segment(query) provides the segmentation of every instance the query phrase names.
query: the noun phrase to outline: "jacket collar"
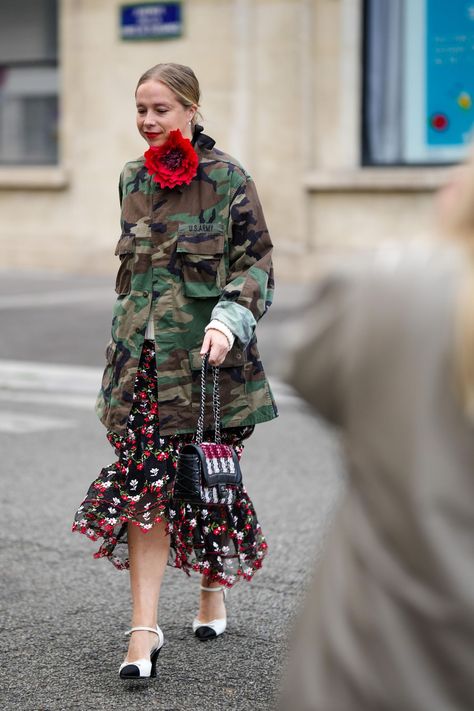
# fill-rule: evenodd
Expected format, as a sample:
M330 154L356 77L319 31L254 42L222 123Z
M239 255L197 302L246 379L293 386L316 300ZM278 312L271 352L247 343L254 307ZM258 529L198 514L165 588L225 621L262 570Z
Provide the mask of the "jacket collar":
M209 136L203 133L204 130L202 126L196 123L194 130L193 135L191 142L193 147L197 147L205 149L212 149L215 144L215 140Z
M196 124L191 142L197 153L199 159L199 163L201 163L203 155L202 154L202 150L209 150L213 148L216 142L213 138L203 133L203 128L200 124ZM189 186L180 185L182 186L177 186L173 189L181 193ZM196 177L192 179L196 181Z

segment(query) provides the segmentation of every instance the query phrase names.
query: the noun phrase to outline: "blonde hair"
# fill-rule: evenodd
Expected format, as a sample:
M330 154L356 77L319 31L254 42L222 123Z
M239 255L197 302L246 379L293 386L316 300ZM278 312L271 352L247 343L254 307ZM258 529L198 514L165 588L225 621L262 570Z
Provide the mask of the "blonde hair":
M175 95L179 102L186 108L196 105L199 108L200 94L200 89L198 80L192 69L188 66L174 63L161 63L152 67L143 73L139 79L135 91L135 93L142 84L150 80L159 81L166 85ZM192 120L193 127L202 116L197 110Z
M456 320L456 340L455 363L457 380L462 401L466 413L470 419L474 420L474 149L465 164L456 169L457 176L454 182L454 193L448 213L445 227L447 232L456 239L466 253L465 274L458 293Z

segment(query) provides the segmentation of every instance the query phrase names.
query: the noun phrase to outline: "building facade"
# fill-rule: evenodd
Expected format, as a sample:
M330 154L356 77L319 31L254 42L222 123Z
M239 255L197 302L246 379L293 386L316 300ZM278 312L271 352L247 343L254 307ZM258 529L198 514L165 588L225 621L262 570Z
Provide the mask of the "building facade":
M276 249L276 272L282 279L311 278L326 255L350 248L375 245L383 239L404 240L433 233L432 193L446 178L447 166L465 153L471 116L470 73L463 72L463 57L469 61L470 23L474 26L474 3L460 0L464 15L451 18L441 38L437 0L182 0L179 36L151 39L123 38L122 1L111 0L2 0L0 43L0 233L3 267L53 268L84 272L106 272L117 267L113 252L119 231L118 178L123 163L140 155L146 148L135 127L134 87L141 72L159 62L172 61L191 65L200 79L205 130L222 149L240 159L256 181ZM442 97L433 90L444 82L446 89ZM461 24L467 33L464 45L458 30ZM154 11L164 3L146 3Z

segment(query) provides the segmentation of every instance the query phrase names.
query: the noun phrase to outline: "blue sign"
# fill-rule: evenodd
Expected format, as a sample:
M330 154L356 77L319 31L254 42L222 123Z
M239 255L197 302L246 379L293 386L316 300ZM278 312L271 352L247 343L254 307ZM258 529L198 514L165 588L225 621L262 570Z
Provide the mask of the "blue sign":
M182 15L180 2L153 2L139 4L123 5L120 9L121 14L120 18L121 34L122 39L160 39L180 36L182 32Z
M426 117L427 143L431 146L453 146L465 144L469 141L474 120L474 0L458 0L447 3L446 0L427 0L427 11L426 58L427 62L426 85Z

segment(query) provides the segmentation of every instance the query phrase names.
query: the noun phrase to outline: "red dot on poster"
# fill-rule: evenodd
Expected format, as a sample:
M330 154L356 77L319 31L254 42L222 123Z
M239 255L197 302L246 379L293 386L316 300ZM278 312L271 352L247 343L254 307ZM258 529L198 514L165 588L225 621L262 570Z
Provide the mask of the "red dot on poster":
M430 123L432 128L437 131L443 131L447 129L449 124L448 118L445 114L441 113L436 113L431 116Z

